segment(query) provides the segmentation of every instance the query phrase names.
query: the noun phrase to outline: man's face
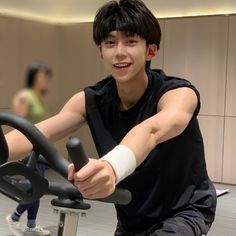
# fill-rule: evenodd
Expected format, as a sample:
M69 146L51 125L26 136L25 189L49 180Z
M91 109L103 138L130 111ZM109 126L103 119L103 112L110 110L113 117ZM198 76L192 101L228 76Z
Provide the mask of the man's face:
M106 68L111 75L120 83L129 81L131 80L140 73L145 73L145 65L147 58L147 49L146 40L139 36L135 34L126 34L120 31L112 31L108 36L101 44L101 55L104 62Z

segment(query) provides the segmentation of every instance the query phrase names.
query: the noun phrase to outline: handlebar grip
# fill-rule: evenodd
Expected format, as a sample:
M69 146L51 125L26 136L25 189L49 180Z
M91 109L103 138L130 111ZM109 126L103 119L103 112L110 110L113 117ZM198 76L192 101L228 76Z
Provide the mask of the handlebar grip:
M110 195L105 198L102 199L102 202L112 203L120 205L125 205L129 204L132 198L131 192L129 190L118 188L116 188L114 192ZM101 199L97 199L95 200L99 200Z
M86 155L81 142L78 138L74 137L71 137L67 143L66 146L70 157L74 165L76 173L78 171L89 162L89 160Z
M86 155L81 142L78 138L74 137L70 138L66 145L68 152L73 163L75 167L75 171L77 172L78 171L85 165L89 162L89 160ZM116 188L114 192L109 196L105 198L101 199L95 199L104 202L119 204L124 205L129 204L129 201L130 203L132 197L130 191L123 189Z

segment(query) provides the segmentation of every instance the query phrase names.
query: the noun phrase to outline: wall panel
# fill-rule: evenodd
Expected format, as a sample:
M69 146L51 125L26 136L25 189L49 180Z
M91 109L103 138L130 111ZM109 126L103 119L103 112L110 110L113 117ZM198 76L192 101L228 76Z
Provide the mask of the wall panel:
M19 73L20 52L19 35L20 28L19 25L20 24L18 20L14 18L11 18L0 16L0 74L0 89L1 93L0 98L0 108L6 108L11 106L11 99L12 97L18 89L19 84L21 80Z
M223 147L223 137L224 119L223 117L207 116L199 116L199 122L201 130L203 136L205 151L205 155L208 173L210 178L214 181L217 182L221 182L222 180L222 169Z
M236 107L235 103L236 99L236 42L236 16L230 16L229 19L230 19L229 30L229 41L228 58L227 63L228 61L227 74L227 82L226 101L226 116L236 116Z
M214 17L199 17L175 19L166 20L165 27L164 59L164 69L167 74L183 77L191 81L199 90L201 94L202 105L201 114L214 115L224 115L225 93L226 69L227 45L228 22L228 18L224 16L218 16Z
M232 117L226 117L225 122L224 144L224 153L223 172L223 182L225 183L236 184L236 117L230 118Z
M162 35L161 40L160 47L159 51L158 51L156 56L152 59L151 68L156 69L163 69L164 52L164 42L165 38L164 40L165 34L165 20L159 20L160 28L161 26Z

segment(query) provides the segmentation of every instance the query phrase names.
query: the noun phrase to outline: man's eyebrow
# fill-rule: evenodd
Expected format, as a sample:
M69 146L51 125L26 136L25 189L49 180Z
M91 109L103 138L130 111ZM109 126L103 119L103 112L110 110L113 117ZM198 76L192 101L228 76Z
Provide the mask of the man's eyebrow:
M127 31L123 33L125 37L133 37L137 36L137 34L133 32Z
M113 39L116 37L110 33L109 33L106 38L107 40L108 38L111 39L112 38Z

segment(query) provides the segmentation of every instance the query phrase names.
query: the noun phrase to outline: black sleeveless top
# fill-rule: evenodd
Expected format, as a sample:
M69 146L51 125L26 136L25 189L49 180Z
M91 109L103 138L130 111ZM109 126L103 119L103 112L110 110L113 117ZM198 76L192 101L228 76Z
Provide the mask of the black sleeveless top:
M148 70L147 73L149 81L146 91L140 99L131 109L124 111L119 111L119 99L115 81L111 76L93 86L84 89L85 93L87 121L100 158L116 146L133 127L141 122L157 113L157 104L163 94L170 90L181 87L188 87L194 90L198 98L198 105L192 118L185 130L178 136L158 145L150 153L143 163L135 170L135 172L119 183L117 186L131 190L132 196L132 202L126 206L116 205L117 215L119 223L126 231L139 230L145 229L174 215L182 214L200 217L207 222L211 223L214 219L216 200L215 190L213 185L209 179L207 174L204 153L204 147L202 137L196 117L200 108L200 101L199 94L195 87L188 81L183 79L166 76L162 70Z

